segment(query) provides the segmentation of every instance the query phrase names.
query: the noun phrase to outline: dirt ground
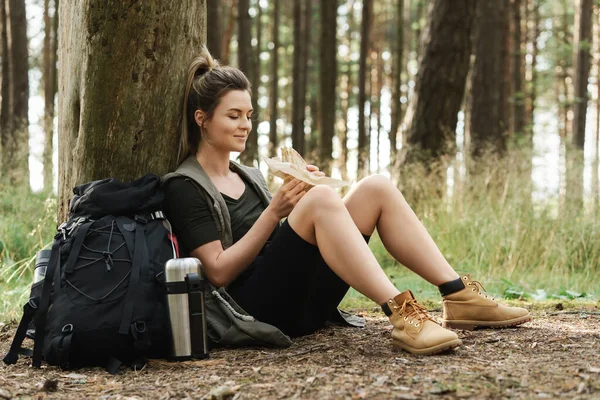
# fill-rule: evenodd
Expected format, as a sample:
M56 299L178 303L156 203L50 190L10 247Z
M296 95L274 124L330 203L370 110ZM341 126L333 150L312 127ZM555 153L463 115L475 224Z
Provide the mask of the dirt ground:
M381 313L363 312L368 320L366 329L330 328L296 340L291 348L282 350L262 349L214 350L209 360L174 363L160 360L153 360L141 371L124 370L118 375L112 376L100 369L65 371L46 366L39 370L29 368L29 360L21 359L15 366L0 366L0 399L23 398L70 398L134 399L141 398L274 399L285 398L316 399L452 399L456 398L499 399L565 398L572 399L600 399L600 313L597 306L573 310L534 311L534 321L513 329L458 332L464 344L450 353L434 356L413 356L407 353L391 351L390 325ZM0 326L0 353L6 353L15 326ZM432 312L435 317L440 317L440 312Z

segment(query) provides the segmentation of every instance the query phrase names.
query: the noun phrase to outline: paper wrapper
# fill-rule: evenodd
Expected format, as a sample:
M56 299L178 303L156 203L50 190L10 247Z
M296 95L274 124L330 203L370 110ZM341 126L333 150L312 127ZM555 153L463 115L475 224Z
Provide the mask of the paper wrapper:
M305 169L307 164L303 158L292 148L281 148L282 158L264 158L271 172L276 176L284 179L284 184L295 178L311 185L311 187L317 185L325 185L334 188L344 187L350 183L337 179L324 176L319 176Z

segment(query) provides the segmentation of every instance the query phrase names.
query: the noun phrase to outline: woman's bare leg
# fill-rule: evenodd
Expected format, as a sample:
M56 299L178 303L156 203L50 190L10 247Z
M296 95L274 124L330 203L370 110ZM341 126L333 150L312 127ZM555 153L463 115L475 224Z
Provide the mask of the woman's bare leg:
M365 241L347 209L337 193L331 188L324 186L316 186L309 191L298 203L288 218L288 222L297 234L305 240L318 246L321 253L328 266L342 279L351 286L378 304L382 304L399 294L398 290L390 281L381 268Z
M385 247L394 258L435 286L458 278L459 276L449 264L421 222L417 217L398 189L393 185L389 179L381 175L372 175L360 181L344 198L344 203L358 228L364 235L370 235L376 226L380 237Z

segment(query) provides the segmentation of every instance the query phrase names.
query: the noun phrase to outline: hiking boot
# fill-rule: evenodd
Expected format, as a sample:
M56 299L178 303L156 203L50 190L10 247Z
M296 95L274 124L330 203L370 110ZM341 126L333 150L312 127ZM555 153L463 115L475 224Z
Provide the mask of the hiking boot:
M442 327L429 316L424 306L418 303L410 290L398 294L394 299L389 299L387 303L392 313L389 318L394 327L392 331L393 344L396 348L400 348L412 354L425 355L436 354L461 345L461 341L455 333Z
M500 304L493 298L483 293L485 290L480 282L472 280L469 274L462 277L465 288L459 291L443 297L443 326L456 329L471 330L477 327L504 328L519 325L529 321L532 319L529 313L526 309L518 307L512 307Z

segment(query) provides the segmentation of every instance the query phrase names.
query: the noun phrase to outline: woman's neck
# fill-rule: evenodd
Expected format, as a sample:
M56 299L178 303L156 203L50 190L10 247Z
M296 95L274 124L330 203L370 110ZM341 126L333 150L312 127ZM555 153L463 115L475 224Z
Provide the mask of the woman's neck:
M230 164L229 152L203 151L200 147L196 154L196 158L207 174L211 177L219 177L224 178L229 176L230 172L229 166Z

